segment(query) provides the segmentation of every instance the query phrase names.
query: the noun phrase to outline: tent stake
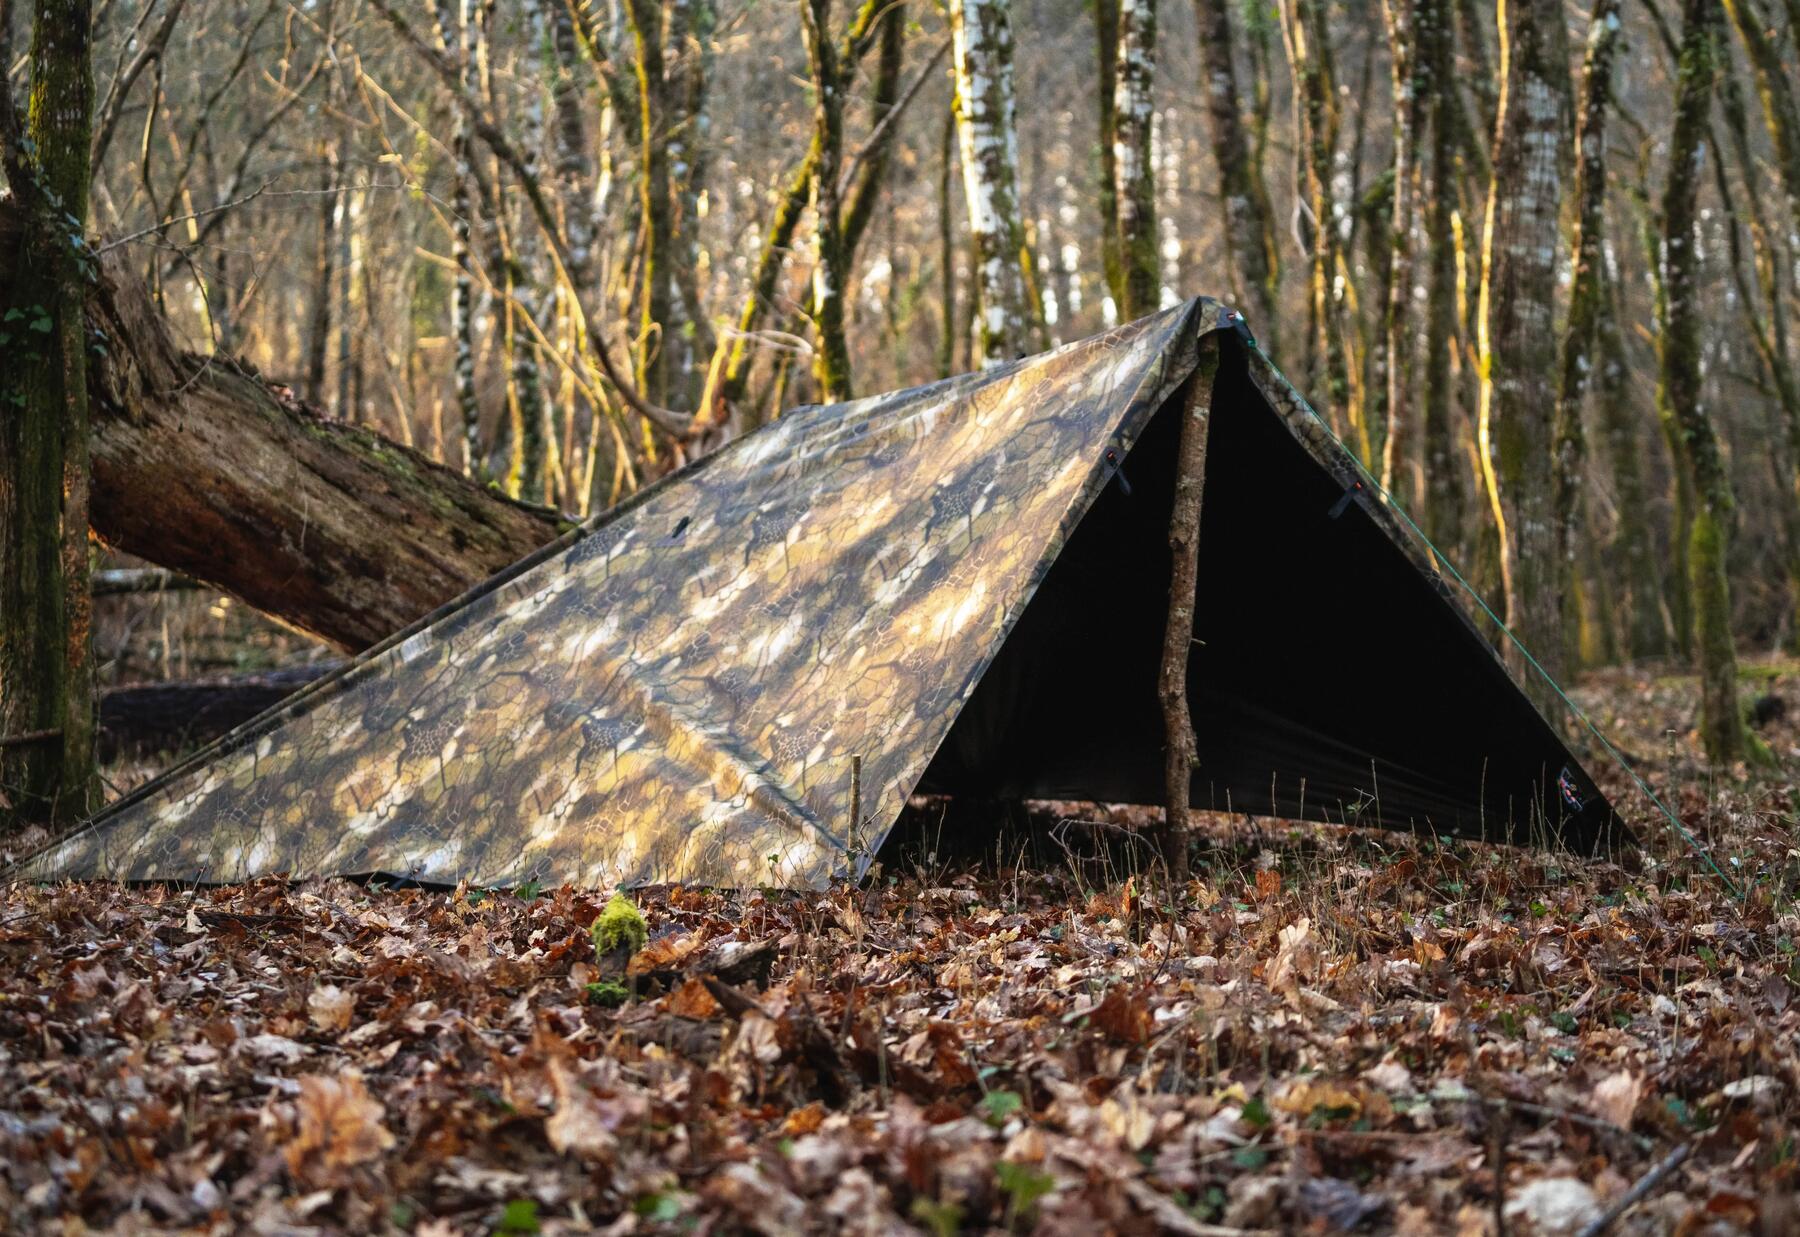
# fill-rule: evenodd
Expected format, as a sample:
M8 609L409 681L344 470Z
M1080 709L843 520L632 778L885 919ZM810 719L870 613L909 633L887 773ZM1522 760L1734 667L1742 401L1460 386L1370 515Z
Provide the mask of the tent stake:
M854 859L859 849L859 839L861 820L861 787L862 759L859 753L851 757L851 814L848 840L850 853Z
M1192 646L1201 512L1213 386L1219 364L1218 336L1208 333L1199 339L1196 367L1184 391L1175 487L1169 527L1171 558L1170 599L1158 687L1165 727L1166 814L1160 844L1171 880L1178 889L1188 882L1188 837L1192 772L1197 762L1196 741L1188 700L1187 669Z

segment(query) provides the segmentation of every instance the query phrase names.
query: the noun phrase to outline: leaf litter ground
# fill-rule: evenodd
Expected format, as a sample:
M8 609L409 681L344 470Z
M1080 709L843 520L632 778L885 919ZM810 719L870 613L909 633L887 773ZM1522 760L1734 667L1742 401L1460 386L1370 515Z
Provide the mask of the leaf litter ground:
M1800 872L1790 784L1775 774L1705 777L1691 752L1692 681L1608 675L1585 697L1748 894L1736 901L1672 837L1647 827L1645 861L1624 866L1385 834L1213 819L1177 906L1121 860L963 869L899 862L864 888L805 894L648 890L635 895L651 939L597 956L591 933L606 893L385 890L337 881L192 890L89 885L0 888L0 1223L16 1231L491 1234L611 1232L1579 1232L1684 1148L1611 1232L1795 1232L1796 1121L1800 1092ZM1764 733L1789 767L1800 767L1795 728L1777 718ZM1622 773L1607 788L1629 803Z

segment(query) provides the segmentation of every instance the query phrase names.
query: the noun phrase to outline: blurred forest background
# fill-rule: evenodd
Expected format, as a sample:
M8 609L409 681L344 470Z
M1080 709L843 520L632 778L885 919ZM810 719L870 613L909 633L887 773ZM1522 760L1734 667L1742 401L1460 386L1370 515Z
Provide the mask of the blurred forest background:
M1073 340L1202 292L1241 307L1261 344L1552 673L1665 658L1707 666L1706 748L1720 760L1759 755L1737 712L1733 649L1792 644L1800 573L1800 383L1791 329L1800 241L1800 5L1793 0L1326 0L869 0L859 9L813 0L212 0L42 0L35 10L91 20L90 247L116 296L95 431L94 525L111 546L204 579L286 623L272 629L217 592L141 571L97 575L96 654L102 684L258 667L368 645L555 532L560 517L600 512L672 469L798 404L897 389ZM203 397L250 426L225 381L254 382L293 423L364 427L523 505L497 515L469 497L401 496L376 438L339 435L367 458L337 483L360 526L331 531L321 511L280 510L253 440L156 438L150 402L193 418ZM375 560L410 527L430 546L480 542L488 560L449 563L409 594ZM12 97L24 98L44 31L2 2ZM245 513L235 522L174 494L229 494ZM169 382L117 380L128 353L142 376L162 346ZM301 586L283 556L327 556ZM140 436L108 448L109 425L122 414Z

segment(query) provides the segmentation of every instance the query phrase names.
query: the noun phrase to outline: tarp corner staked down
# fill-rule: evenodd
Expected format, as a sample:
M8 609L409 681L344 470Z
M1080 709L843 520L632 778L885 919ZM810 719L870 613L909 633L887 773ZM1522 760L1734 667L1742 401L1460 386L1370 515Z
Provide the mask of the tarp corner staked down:
M1159 802L1162 723L1154 689L1168 582L1167 530L1180 394L1203 334L1222 333L1206 474L1191 691L1200 755L1191 797L1197 806L1599 851L1630 841L1610 806L1380 504L1356 484L1355 465L1219 302L1200 299L1038 357L909 391L794 411L640 494L185 762L21 864L20 876L230 882L265 875L384 874L427 882L816 886L863 870L914 792Z

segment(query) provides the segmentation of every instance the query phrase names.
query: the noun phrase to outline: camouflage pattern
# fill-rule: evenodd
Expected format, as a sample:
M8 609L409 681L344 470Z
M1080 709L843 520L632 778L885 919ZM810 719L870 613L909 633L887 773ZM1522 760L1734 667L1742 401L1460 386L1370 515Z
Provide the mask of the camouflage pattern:
M1014 365L898 394L795 411L580 529L553 554L503 577L101 814L90 826L28 860L22 875L229 882L258 876L381 873L440 883L681 881L717 885L816 885L865 867L1050 563L1149 417L1191 372L1198 334L1227 322L1227 311L1204 299Z
M1243 329L1233 311L1204 298L1046 355L911 391L790 413L592 521L109 808L83 829L25 861L18 876L231 882L263 875L386 874L424 881L501 886L533 880L589 886L669 881L728 886L814 886L865 870L970 695L1067 539L1156 411L1191 373L1205 332ZM1247 371L1275 416L1446 593L1427 554L1358 481L1356 465L1305 401L1252 346Z

